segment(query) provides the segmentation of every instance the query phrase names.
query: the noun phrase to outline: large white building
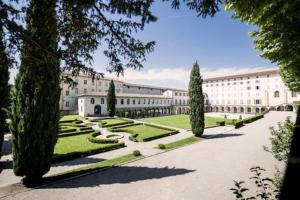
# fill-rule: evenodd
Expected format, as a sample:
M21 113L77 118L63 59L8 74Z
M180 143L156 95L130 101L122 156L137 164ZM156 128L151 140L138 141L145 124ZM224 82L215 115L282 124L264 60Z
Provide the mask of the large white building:
M127 83L117 79L113 79L106 77L94 79L86 75L81 74L73 79L78 84L73 88L67 84L62 82L60 87L62 88L60 102L60 111L67 113L75 113L84 116L106 115L107 113L106 106L107 108L107 94L109 83L112 79L114 81L117 100L116 109L119 114L130 113L134 112L141 116L150 115L186 113L188 112L188 94L186 90L179 89L175 89L153 86L137 84ZM64 72L63 76L70 76L72 75Z
M294 103L300 100L300 95L289 90L284 84L279 74L279 69L272 69L266 70L227 76L209 78L204 80L203 84L203 88L206 98L206 112L219 112L242 113L256 113L266 111L267 109L292 111Z
M151 116L159 114L173 114L188 113L189 109L188 104L189 98L187 90L128 83L117 79L113 79L106 77L97 79L93 79L86 75L79 75L73 79L78 83L76 87L72 88L66 83L62 83L61 88L60 108L63 112L72 113L77 113L82 116L107 115L106 104L107 93L110 80L114 80L117 101L116 108L119 115L131 114L134 113L139 116ZM237 113L256 113L265 111L270 109L279 110L293 110L293 104L300 100L300 95L289 90L284 84L279 74L278 68L269 70L259 71L234 75L208 78L203 80L203 90L205 98L205 112L212 112ZM65 72L64 76L72 76Z

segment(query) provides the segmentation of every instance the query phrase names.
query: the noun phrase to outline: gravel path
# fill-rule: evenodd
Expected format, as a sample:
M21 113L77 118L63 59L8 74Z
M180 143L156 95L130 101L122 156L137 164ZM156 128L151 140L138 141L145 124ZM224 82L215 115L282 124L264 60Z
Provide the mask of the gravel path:
M69 181L63 181L46 187L17 194L6 199L9 199L86 199L121 200L150 200L157 199L162 200L201 199L205 200L228 199L235 199L229 189L233 186L233 180L245 180L250 183L249 178L252 174L248 171L250 167L259 165L267 170L266 175L270 177L274 174L274 165L282 167L282 163L278 163L271 154L263 150L263 145L269 145L269 126L275 126L279 122L285 120L287 116L294 116L294 113L286 112L271 112L262 119L239 129L227 132L208 129L206 131L213 131L205 135L214 135L209 139L181 148L134 162L124 166L93 174ZM253 189L253 184L247 185Z

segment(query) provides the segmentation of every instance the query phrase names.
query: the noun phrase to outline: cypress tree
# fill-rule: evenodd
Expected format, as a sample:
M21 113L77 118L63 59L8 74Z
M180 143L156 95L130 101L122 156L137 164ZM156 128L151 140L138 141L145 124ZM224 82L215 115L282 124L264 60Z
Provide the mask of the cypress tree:
M4 40L3 25L1 19L0 21L0 92L1 96L0 101L0 159L1 157L1 152L4 134L6 123L5 124L6 114L2 108L6 108L8 103L9 95L9 88L8 84L9 76L9 60L7 54L5 50Z
M205 125L204 118L204 98L202 90L202 77L201 77L198 63L196 61L193 66L190 75L189 88L188 92L189 94L190 120L192 131L195 136L200 136L203 134Z
M12 100L12 123L11 127L12 135L14 170L15 175L20 176L25 176L25 180L30 181L35 181L43 176L50 169L52 157L58 133L59 109L60 87L59 89L60 73L59 58L57 54L57 40L58 34L57 29L55 9L56 1L52 0L31 0L26 15L26 36L24 39L21 54L21 65L16 78L15 87L15 93Z
M115 116L116 107L115 109L116 103L115 86L113 80L111 80L109 86L107 97L107 111L109 116L111 117Z

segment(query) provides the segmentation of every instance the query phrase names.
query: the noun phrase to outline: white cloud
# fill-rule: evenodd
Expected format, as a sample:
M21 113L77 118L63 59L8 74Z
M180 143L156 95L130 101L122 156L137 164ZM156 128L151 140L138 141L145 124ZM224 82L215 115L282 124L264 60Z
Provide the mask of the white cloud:
M121 80L132 83L144 84L164 87L179 88L183 88L183 89L188 87L189 78L190 74L190 69L178 68L171 68L155 69L145 69L141 71L133 70L126 70L124 76L125 77L120 77ZM202 68L201 71L203 78L208 78L213 77L230 75L263 70L271 68L269 67L243 68L234 67L227 68Z

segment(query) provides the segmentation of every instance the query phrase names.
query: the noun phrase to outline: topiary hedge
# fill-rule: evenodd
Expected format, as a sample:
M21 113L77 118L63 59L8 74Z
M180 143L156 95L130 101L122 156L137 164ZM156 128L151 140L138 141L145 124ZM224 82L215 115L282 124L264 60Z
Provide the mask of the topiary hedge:
M87 130L79 131L71 132L61 133L57 136L60 137L67 137L72 136L85 134L90 133L95 131L92 129L91 130Z
M236 129L241 127L245 125L244 124L243 120L238 120L240 121L236 121L235 120L234 125Z
M87 137L88 140L93 143L104 144L117 143L119 142L118 139L109 139L95 138L100 135L102 134L99 132L94 132L90 134Z
M225 121L216 121L216 125L221 126L225 126Z
M247 124L255 121L264 117L264 114L257 114L257 115L250 117L246 118L242 120L235 121L233 124L235 127L235 128L239 128L243 126L245 124Z
M142 141L145 142L161 138L173 135L179 133L179 131L178 130L174 130L174 131L167 133L154 136L146 137L148 138L143 138Z
M52 163L57 163L66 161L82 157L85 157L91 155L105 152L121 148L125 147L125 143L124 142L120 143L112 144L109 146L100 147L97 149L85 151L67 153L67 154L54 155L52 159Z

